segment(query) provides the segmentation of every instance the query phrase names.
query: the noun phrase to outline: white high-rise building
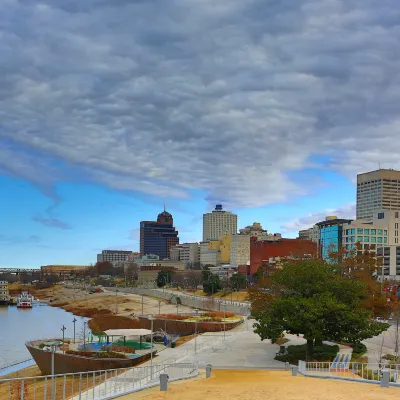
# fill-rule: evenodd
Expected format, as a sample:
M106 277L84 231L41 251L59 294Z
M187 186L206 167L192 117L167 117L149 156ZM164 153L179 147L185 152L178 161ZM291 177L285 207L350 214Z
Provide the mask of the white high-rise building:
M381 169L374 171L357 175L357 219L372 218L374 213L380 210L400 210L400 171L389 169Z
M214 240L218 240L222 236L226 234L237 234L237 215L231 212L223 210L222 205L218 204L212 212L210 213L203 214L203 241Z

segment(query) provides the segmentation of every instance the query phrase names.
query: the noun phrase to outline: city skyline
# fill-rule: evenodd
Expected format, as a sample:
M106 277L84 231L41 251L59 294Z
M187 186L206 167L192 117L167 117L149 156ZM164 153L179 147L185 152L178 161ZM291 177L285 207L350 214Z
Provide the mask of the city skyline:
M258 0L168 2L138 2L38 0L27 2L7 2L0 6L0 52L3 61L0 66L0 267L33 267L49 264L87 264L104 248L139 250L139 222L160 214L165 199L182 243L202 240L202 215L218 204L238 215L238 228L259 221L268 231L290 237L330 214L345 218L355 218L356 174L383 168L400 169L397 110L400 60L395 53L400 37L396 24L396 1L387 0L387 8L374 0L357 4L337 0L317 3L313 0L265 5Z

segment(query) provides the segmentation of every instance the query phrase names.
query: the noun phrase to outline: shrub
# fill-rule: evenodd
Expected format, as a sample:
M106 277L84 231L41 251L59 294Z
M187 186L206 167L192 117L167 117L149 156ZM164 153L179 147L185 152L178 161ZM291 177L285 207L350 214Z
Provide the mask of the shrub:
M211 312L205 313L202 315L207 316L213 318L218 317L223 319L225 314L225 318L230 318L235 316L235 313L231 312L226 312L224 313L223 311L219 311L217 312Z
M296 365L299 360L306 360L307 344L294 346L295 345L287 346L287 354L283 355L276 356L275 359L280 361L287 362L291 363ZM337 345L332 346L328 345L323 345L321 346L315 346L312 359L315 361L333 361L336 355L339 351L339 346Z
M358 357L366 353L367 349L365 345L361 343L355 343L350 346L353 348L353 356L354 356Z

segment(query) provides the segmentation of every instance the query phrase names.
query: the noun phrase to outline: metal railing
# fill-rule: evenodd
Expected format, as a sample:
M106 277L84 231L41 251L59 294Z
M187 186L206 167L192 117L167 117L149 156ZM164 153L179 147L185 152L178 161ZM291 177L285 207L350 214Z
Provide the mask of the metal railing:
M328 377L348 380L365 381L379 383L382 379L382 371L386 370L389 374L389 383L392 385L400 385L400 364L372 363L363 363L351 362L347 364L343 364L335 362L309 362L299 361L298 371L306 376L321 377Z
M127 368L56 375L11 379L0 379L0 399L5 400L104 400L120 396L158 385L161 373L167 373L170 381L192 378L198 375L198 363L176 363L174 364L162 364L145 367Z

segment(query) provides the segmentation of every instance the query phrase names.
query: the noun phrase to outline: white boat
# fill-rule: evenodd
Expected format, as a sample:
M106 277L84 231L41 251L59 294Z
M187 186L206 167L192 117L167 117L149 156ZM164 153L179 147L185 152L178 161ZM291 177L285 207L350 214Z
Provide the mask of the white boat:
M33 307L34 297L27 292L22 292L17 298L17 307L20 308L31 308Z

